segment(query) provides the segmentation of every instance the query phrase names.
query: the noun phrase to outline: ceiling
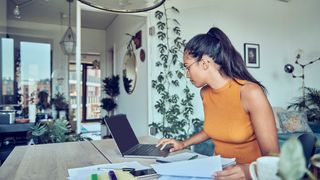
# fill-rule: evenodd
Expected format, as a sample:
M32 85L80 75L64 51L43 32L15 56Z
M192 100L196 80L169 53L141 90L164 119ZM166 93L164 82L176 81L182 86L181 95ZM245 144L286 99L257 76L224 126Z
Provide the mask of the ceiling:
M9 20L28 21L40 23L52 24L63 25L68 25L68 2L65 0L7 0L7 17ZM87 28L98 29L105 30L113 21L118 15L113 13L107 13L107 12L95 9L81 3L81 26ZM76 18L76 5L75 0L71 5L71 22L72 26L75 26ZM14 16L13 11L16 4L22 4L19 6L21 17L22 18L18 19ZM23 3L25 1L29 2Z

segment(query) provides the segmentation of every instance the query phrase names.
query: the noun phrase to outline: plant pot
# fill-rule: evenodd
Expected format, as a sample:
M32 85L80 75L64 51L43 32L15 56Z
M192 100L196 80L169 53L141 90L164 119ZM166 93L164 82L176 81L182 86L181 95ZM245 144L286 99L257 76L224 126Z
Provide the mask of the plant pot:
M108 138L112 138L111 133L109 129L106 125L107 124L101 124L101 138L104 139Z

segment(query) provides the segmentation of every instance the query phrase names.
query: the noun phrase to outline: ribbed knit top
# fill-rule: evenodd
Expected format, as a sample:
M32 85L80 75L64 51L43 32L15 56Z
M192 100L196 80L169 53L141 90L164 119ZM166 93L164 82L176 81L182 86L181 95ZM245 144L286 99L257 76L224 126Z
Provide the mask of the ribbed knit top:
M213 89L208 86L204 89L202 94L204 110L204 130L206 134L212 138L215 145L215 154L223 157L230 158L235 157L237 164L251 163L261 156L261 152L255 136L249 114L245 111L241 103L240 94L240 87L248 81L237 80L240 84L233 80L229 80L224 86L218 89Z

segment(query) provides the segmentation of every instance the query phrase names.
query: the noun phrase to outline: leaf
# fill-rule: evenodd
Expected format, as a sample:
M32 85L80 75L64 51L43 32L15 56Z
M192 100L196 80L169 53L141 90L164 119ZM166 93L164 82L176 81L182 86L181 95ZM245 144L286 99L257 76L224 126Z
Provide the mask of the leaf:
M162 75L158 75L158 78L157 78L160 83L163 82L164 78Z
M174 19L171 20L176 24L180 26L180 22L179 24L178 20Z
M162 31L165 29L166 25L164 22L159 21L157 24L158 29L160 29Z
M173 28L173 32L178 35L182 34L181 33L181 32L180 28L176 26L176 27Z
M160 31L156 34L158 35L158 39L163 40L166 38L166 34Z
M159 48L160 53L162 53L162 54L167 50L167 46L161 43L160 44L159 43L157 47Z
M152 80L152 88L155 88L158 82L156 80Z
M46 131L48 130L46 125L44 124L36 123L38 124L36 124L32 127L31 128L32 131L31 132L32 136L36 136L38 137L44 135L44 133L48 132Z
M164 13L160 11L156 11L155 13L155 17L159 20L161 20L164 14Z
M175 7L173 5L171 8L174 12L179 13L181 12Z
M306 171L306 170L305 166L306 162L301 144L296 138L291 138L285 142L282 147L281 150L279 165L279 176L283 179L293 180L302 178Z
M184 73L183 73L180 71L176 71L177 77L180 79L184 77Z

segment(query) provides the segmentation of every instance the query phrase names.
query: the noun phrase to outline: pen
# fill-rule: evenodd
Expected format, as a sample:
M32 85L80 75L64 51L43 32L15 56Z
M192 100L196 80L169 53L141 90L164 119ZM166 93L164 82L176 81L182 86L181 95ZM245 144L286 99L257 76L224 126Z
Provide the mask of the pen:
M187 160L192 160L197 158L198 156L199 155L195 155L191 157Z
M98 171L111 170L116 170L129 171L130 172L135 171L135 168L110 168L102 167L98 167L97 169Z
M117 178L115 172L112 170L111 169L108 173L110 180L117 180Z

